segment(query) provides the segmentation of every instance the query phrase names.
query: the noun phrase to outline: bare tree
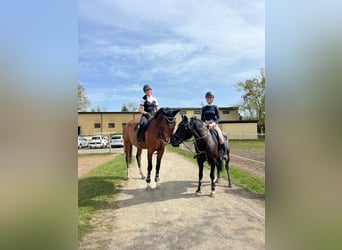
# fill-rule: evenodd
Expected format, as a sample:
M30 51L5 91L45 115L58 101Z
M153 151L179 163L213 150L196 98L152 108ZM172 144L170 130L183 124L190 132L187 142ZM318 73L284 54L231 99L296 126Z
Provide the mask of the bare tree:
M138 111L138 106L137 104L133 102L129 102L128 104L124 104L122 107L121 111L124 112L134 112Z
M87 97L86 94L85 88L79 83L78 84L78 111L86 111L90 104L90 102Z

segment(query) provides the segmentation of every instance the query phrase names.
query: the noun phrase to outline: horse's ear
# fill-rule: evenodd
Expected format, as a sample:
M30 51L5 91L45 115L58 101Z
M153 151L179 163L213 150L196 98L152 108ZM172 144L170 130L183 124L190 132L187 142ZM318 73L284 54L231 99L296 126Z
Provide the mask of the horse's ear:
M181 110L179 109L175 110L173 110L173 117ZM182 113L181 114L183 117Z

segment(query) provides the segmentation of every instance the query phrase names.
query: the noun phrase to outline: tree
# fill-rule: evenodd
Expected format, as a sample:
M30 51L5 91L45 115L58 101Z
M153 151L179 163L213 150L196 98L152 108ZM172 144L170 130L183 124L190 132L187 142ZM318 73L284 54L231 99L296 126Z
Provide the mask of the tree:
M265 133L265 75L263 67L260 71L260 76L254 78L239 82L235 85L238 89L238 90L243 92L242 98L242 102L239 107L245 114L246 118L250 119L254 119L258 120L258 133Z
M103 112L106 110L103 108L101 109L98 105L95 109L94 106L92 109L91 107L91 112Z
M122 107L121 112L128 112L128 109L125 103Z
M137 104L133 102L129 102L128 104L124 104L122 107L121 111L124 112L134 112L138 111L138 106Z
M85 88L79 83L78 84L78 111L86 111L90 104L90 102L87 97L85 92Z

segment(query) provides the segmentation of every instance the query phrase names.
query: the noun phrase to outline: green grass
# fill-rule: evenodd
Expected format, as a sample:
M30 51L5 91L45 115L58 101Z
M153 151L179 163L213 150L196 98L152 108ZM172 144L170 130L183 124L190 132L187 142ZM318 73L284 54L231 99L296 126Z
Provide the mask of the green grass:
M229 142L230 146L235 148L238 149L257 149L264 150L265 148L265 141L263 140L229 140Z
M85 176L78 180L78 239L80 240L86 233L90 232L95 228L89 223L96 210L101 209L112 208L113 204L112 201L116 194L120 191L118 187L126 176L126 166L123 164L124 160L124 154L121 154L114 159L92 170Z
M93 156L97 155L95 156L100 156L103 155L101 156L112 154L114 153L107 152L105 153L86 153L78 154L78 157Z
M251 192L257 195L261 198L265 198L265 181L262 179L256 176L236 168L231 164L230 165L230 174L232 182L233 183L238 186L242 187ZM193 158L193 154L190 152L186 150L168 145L167 148L169 151L177 153L182 155L196 163L197 163L195 159ZM227 179L227 174L225 170L223 170L221 176L222 178ZM209 165L205 162L204 166L209 169L210 169ZM257 144L255 144L259 146L261 145ZM241 146L243 145L242 143Z

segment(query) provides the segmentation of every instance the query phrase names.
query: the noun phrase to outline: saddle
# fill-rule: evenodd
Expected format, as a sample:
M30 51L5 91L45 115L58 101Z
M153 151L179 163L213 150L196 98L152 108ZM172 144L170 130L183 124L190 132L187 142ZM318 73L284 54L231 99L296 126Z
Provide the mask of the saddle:
M134 126L133 130L134 128L134 132L137 132L138 128L140 125L140 123L138 123ZM145 126L141 129L144 129L146 131L149 126L151 123L151 121L149 121L146 126Z
M213 138L215 143L218 144L219 144L219 140L217 131L215 129L211 129L211 127L209 130Z

